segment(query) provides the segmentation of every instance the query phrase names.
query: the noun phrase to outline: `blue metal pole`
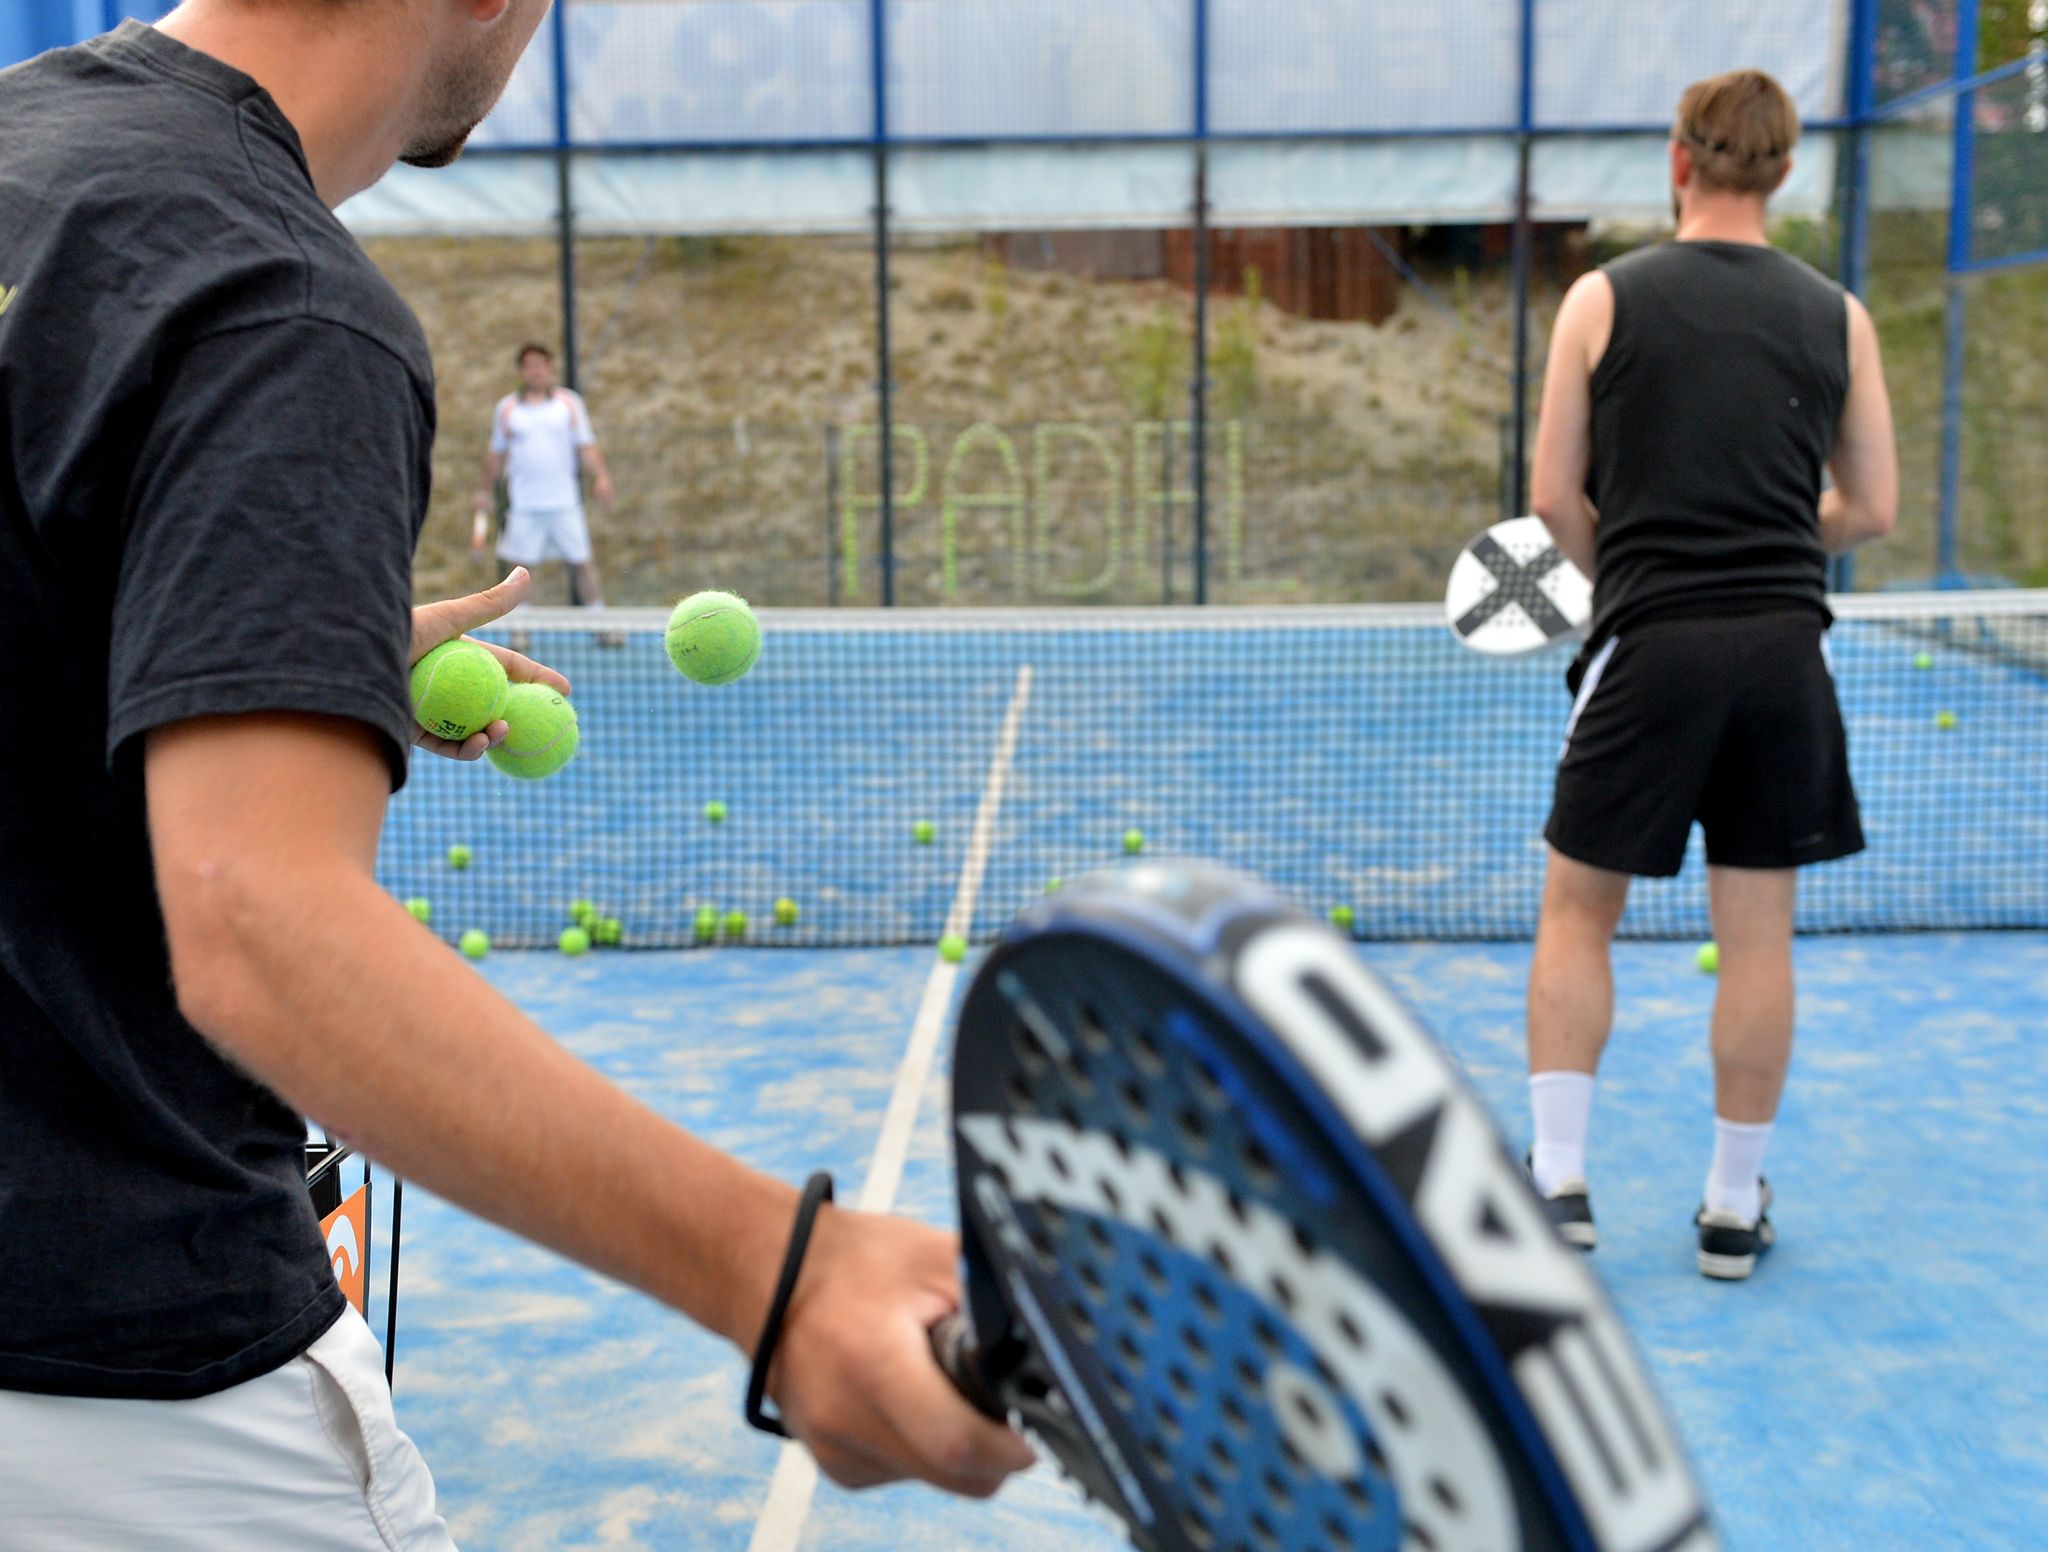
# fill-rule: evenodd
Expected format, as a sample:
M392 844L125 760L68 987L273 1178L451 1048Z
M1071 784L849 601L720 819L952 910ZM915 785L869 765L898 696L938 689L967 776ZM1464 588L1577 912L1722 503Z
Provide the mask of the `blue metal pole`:
M1513 365L1512 378L1510 501L1510 516L1525 512L1527 493L1527 398L1529 355L1529 300L1531 281L1533 230L1531 211L1535 48L1535 0L1521 0L1519 25L1518 166L1512 244Z
M1210 0L1193 0L1194 133L1196 137L1193 199L1194 291L1194 366L1191 385L1191 445L1194 500L1193 593L1197 605L1208 603L1206 554L1208 515L1208 392L1209 305L1211 282L1208 171Z
M577 318L578 313L571 143L570 93L571 89L567 40L566 0L555 0L551 15L552 77L554 100L554 148L558 210L557 231L563 367L563 380L573 390L580 384Z
M886 607L895 604L892 337L888 135L886 9L888 0L870 0L873 170L874 182L873 239L875 250L879 447L880 577L882 603Z
M1965 275L1971 260L1974 166L1974 90L1966 87L1955 96L1947 262L1940 494L1936 558L1937 581L1946 584L1958 574L1958 532L1963 441L1964 375L1967 339ZM1971 80L1977 72L1979 0L1961 0L1955 72L1958 82Z
M1867 287L1870 221L1870 165L1868 131L1875 107L1877 15L1878 0L1852 0L1847 74L1848 98L1847 164L1844 171L1842 228L1839 241L1838 276L1845 289L1860 296ZM1853 553L1835 558L1830 585L1839 593L1854 590L1855 562Z

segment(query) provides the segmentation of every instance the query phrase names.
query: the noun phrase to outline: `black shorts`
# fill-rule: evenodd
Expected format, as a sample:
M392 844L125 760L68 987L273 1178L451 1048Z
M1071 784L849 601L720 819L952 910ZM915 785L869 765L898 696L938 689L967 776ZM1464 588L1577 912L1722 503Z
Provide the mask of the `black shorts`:
M1810 611L1705 619L1667 619L1625 627L1586 666L1567 731L1546 838L1561 854L1591 866L1639 876L1671 876L1680 871L1693 822L1701 823L1711 864L1754 869L1792 868L1851 855L1865 846L1848 765L1845 733L1827 655L1825 621Z

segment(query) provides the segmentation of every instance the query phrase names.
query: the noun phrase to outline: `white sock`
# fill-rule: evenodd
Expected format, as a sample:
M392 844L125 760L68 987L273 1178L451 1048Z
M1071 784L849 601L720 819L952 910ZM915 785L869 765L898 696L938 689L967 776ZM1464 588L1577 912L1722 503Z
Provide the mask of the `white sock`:
M1774 1123L1748 1124L1728 1121L1715 1116L1715 1148L1704 1190L1705 1205L1709 1211L1729 1211L1746 1222L1754 1222L1761 1213L1761 1171Z
M1595 1081L1593 1075L1577 1071L1555 1070L1530 1074L1529 1085L1534 1128L1531 1172L1540 1193L1547 1195L1568 1182L1585 1180L1587 1144Z

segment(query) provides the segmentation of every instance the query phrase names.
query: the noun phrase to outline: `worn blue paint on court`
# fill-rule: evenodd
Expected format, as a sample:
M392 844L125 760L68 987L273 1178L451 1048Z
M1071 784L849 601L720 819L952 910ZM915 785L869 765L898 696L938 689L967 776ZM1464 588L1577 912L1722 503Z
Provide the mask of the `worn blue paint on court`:
M1617 954L1620 1015L1596 1114L1592 1174L1604 1245L1595 1259L1646 1351L1712 1491L1729 1545L1741 1552L2040 1547L2048 1507L2048 1317L2038 1294L2048 1275L2048 1048L2036 1037L2048 993L2048 935L1990 934L1808 940L1799 945L1801 1048L1771 1165L1783 1244L1749 1286L1709 1285L1692 1270L1690 1225L1710 1138L1704 1022L1713 982L1692 969L1689 945L1625 944ZM407 1206L398 1381L400 1416L434 1463L447 1513L469 1552L601 1547L733 1552L746 1546L776 1452L738 1420L741 1360L674 1316L414 1192ZM657 1108L787 1179L822 1164L857 1186L931 960L916 949L848 952L497 956L483 972L566 1043ZM981 1507L911 1488L857 1496L821 1491L802 1542L805 1552L1105 1552L1121 1543L1050 1481L1028 1479ZM1385 945L1365 953L1445 1038L1514 1137L1524 1131L1521 1047L1525 946ZM935 1222L951 1216L942 1083L926 1093L900 1203Z

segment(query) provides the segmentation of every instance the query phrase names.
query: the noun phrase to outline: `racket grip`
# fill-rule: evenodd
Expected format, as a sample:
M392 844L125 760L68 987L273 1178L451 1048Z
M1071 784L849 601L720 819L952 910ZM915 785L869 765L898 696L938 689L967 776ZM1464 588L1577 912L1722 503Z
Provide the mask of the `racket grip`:
M1007 1410L987 1381L964 1316L957 1312L945 1317L930 1329L929 1338L934 1357L966 1401L986 1416L1000 1421L1006 1418Z

